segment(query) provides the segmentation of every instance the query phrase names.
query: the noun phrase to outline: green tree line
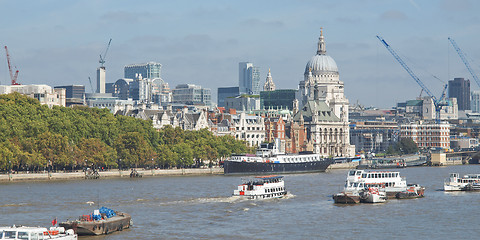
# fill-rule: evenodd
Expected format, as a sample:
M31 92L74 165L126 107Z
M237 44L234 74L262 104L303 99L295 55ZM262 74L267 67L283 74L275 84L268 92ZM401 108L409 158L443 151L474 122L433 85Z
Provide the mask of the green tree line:
M25 170L36 171L48 169L80 169L86 167L123 168L136 167L159 167L164 168L197 166L201 163L227 157L234 153L244 153L253 151L245 142L236 140L231 136L215 136L205 128L199 131L185 131L177 127L167 126L159 130L152 128L152 122L125 116L111 114L108 109L89 108L84 106L69 108L55 106L51 109L36 100L17 93L0 95L0 169L5 171L12 170Z

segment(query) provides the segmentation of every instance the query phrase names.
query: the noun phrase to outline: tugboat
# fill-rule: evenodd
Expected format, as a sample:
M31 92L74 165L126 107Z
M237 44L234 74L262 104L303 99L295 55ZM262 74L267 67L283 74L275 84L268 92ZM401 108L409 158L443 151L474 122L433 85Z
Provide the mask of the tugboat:
M119 231L130 227L131 217L129 214L124 213L116 211L103 207L94 211L92 215L83 215L76 220L72 221L68 221L60 223L59 226L63 227L66 229L73 229L76 234L81 235L97 235L108 234L112 232Z
M239 196L244 197L248 199L262 199L281 198L285 196L287 192L284 186L283 176L271 175L273 176L260 176L253 179L244 180L244 183L238 186L238 190L234 190L233 196Z
M10 227L0 227L0 239L7 239L14 240L19 239L27 240L42 239L65 240L77 240L78 238L76 234L75 234L73 230L66 230L62 227L51 227L48 229L44 227L38 227L16 226L14 225Z

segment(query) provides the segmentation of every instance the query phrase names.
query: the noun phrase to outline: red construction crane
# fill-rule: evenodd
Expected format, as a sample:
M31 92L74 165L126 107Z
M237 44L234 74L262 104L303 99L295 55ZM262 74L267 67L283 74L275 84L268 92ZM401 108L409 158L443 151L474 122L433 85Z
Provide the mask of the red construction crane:
M15 70L15 74L13 74L11 65L10 56L8 52L8 49L6 45L5 48L6 54L8 66L11 80L11 85L19 85L21 84L17 83L17 79L19 71L16 69L16 65L15 67L16 71Z

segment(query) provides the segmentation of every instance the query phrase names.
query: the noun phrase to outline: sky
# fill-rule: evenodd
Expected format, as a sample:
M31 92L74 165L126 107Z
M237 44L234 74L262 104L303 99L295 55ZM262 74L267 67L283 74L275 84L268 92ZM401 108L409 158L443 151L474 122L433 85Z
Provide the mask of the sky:
M93 92L87 77L91 77L95 89L96 70L99 66L99 55L105 52L108 41L113 39L105 60L107 82L113 82L123 77L123 66L130 64L154 61L162 64L162 78L173 89L177 84L192 83L212 90L212 99L216 101L217 87L238 86L238 63L248 61L259 67L262 87L270 68L277 89L297 89L299 81L303 80L305 67L310 58L316 54L318 38L323 27L327 52L337 63L341 80L345 85L345 93L351 104L360 104L367 107L390 108L398 103L420 96L421 88L397 62L375 36L383 37L434 95L440 96L444 84L455 77L471 79L472 91L480 89L447 39L451 36L465 53L474 70L480 75L480 0L347 0L342 1L314 0L285 1L281 0L244 0L240 1L214 0L195 1L125 0L0 0L0 23L0 46L7 46L13 63L19 71L18 82L22 84L85 85L86 92ZM10 84L10 80L5 52L3 48L0 54L0 84Z

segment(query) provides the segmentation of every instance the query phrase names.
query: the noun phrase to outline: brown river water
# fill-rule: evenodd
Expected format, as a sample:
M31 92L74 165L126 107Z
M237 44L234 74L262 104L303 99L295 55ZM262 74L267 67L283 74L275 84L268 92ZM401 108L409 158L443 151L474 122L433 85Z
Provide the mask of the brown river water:
M241 176L226 176L220 175L168 177L147 177L136 179L122 178L114 179L20 182L8 182L0 183L0 226L12 225L49 226L55 217L60 221L72 219L84 214L89 214L96 208L103 206L132 214L133 225L130 229L104 236L79 238L86 239L474 239L480 235L478 212L480 208L480 192L460 192L450 193L442 191L444 179L453 171L462 174L473 173L480 173L480 165L460 165L445 167L421 167L397 169L406 178L408 183L417 183L426 187L425 197L420 199L398 200L390 200L382 204L337 205L333 203L331 195L342 190L347 170L331 170L325 173L295 174L285 174L285 186L289 193L286 198L260 201L244 200L232 196L233 191L241 182Z

